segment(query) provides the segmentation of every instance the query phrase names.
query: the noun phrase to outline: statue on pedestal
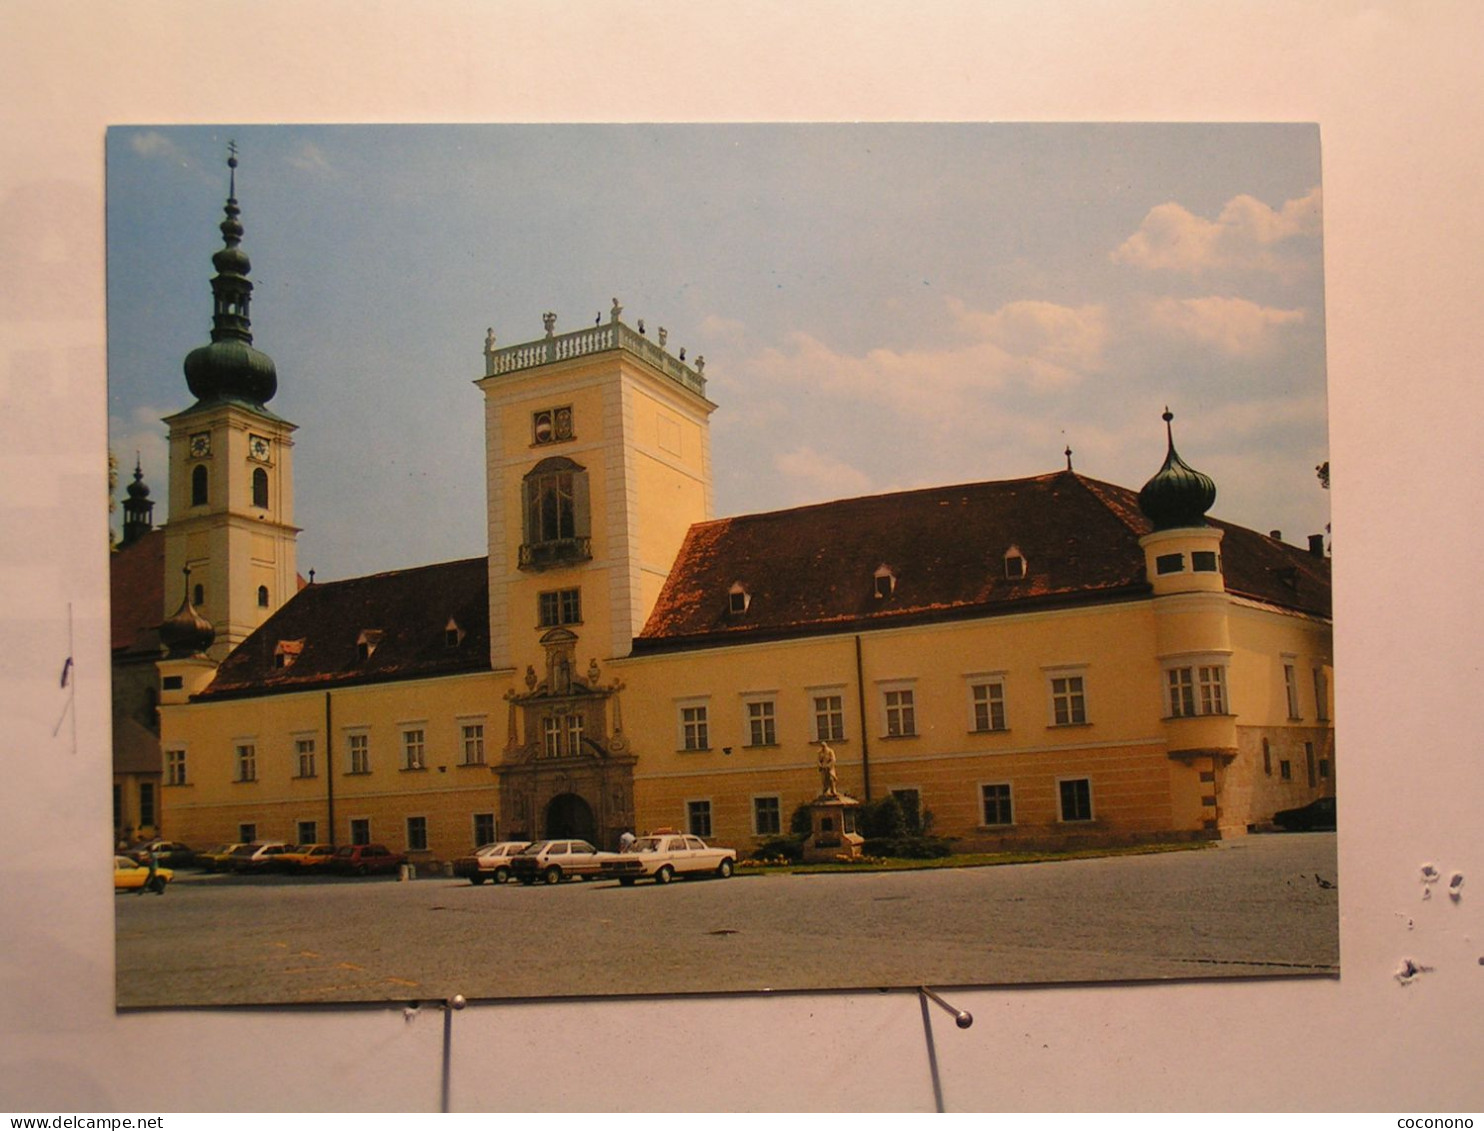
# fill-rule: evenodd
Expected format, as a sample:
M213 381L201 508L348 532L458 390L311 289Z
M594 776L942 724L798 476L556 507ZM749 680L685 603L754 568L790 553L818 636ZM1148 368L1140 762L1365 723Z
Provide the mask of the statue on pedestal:
M838 778L836 770L836 757L833 750L825 740L819 740L820 751L817 762L821 779L821 796L838 796Z

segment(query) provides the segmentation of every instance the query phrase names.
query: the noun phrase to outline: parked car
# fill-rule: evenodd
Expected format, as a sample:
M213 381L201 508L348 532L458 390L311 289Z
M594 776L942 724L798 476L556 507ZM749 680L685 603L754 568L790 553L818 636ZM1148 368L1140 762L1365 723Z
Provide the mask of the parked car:
M278 857L290 850L291 846L283 842L267 841L249 843L238 847L228 857L221 870L227 870L237 873L246 873L268 871Z
M1279 811L1272 817L1275 824L1288 831L1333 830L1337 828L1337 815L1336 800L1333 796L1319 798L1303 806Z
M333 860L336 850L335 846L327 844L302 844L289 847L289 851L277 855L274 860L274 869L293 874L320 873L326 871Z
M125 855L115 855L114 860L114 891L136 891L147 888L158 894L163 894L167 884L173 880L173 870L157 866L154 872L154 878L152 883L148 865L139 863Z
M472 855L460 858L453 863L454 875L468 877L472 883L478 885L490 879L497 883L506 883L511 877L510 858L527 847L530 842L516 841L487 844L477 849Z
M217 845L208 851L198 854L197 863L208 871L216 871L229 870L229 862L234 852L246 846L240 842L234 842Z
M725 878L731 876L736 864L736 853L733 849L707 846L699 837L681 834L664 834L640 837L624 853L607 855L601 862L602 875L606 878L617 878L622 885L631 886L640 879L649 878L660 884L666 884L679 877L714 876Z
M364 875L385 872L395 872L408 861L406 855L393 853L382 844L346 845L337 849L329 867L333 871L342 874Z
M156 839L139 843L129 848L124 854L137 862L146 863L148 853L153 853L157 863L176 868L190 866L196 862L196 854L184 843Z
M534 842L510 858L511 874L523 884L534 884L538 878L549 884L555 884L565 879L577 877L595 877L600 873L602 858L613 854L601 853L591 844L582 840L559 839Z

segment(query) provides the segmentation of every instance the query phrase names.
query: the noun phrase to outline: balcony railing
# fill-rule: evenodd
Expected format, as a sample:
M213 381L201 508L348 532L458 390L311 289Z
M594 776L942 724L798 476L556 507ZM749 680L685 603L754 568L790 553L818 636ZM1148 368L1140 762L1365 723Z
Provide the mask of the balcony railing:
M655 342L619 321L611 321L605 324L558 335L550 334L544 339L497 349L486 345L486 376L497 376L617 349L626 350L698 395L705 396L704 359L697 357L694 368L673 356Z
M534 543L524 543L519 548L519 569L540 570L591 559L591 537L574 537Z

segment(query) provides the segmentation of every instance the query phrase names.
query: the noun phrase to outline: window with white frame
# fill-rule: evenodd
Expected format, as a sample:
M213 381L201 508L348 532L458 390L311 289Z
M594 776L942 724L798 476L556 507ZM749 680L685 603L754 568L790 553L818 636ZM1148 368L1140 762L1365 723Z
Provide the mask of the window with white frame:
M775 701L771 698L766 699L749 699L744 702L746 721L746 745L755 747L777 745Z
M679 748L688 751L701 751L710 749L709 734L709 703L702 701L691 701L678 704Z
M710 800L691 800L686 802L687 810L687 830L692 835L705 838L712 836L712 809Z
M1328 721L1329 717L1328 702L1328 683L1324 667L1316 667L1312 670L1316 708L1316 717L1319 722Z
M314 738L301 737L295 740L296 770L296 776L300 778L312 778L316 776L316 743Z
M1167 713L1172 718L1192 717L1198 715L1219 715L1228 713L1224 663L1199 664L1173 666L1166 669L1166 684L1168 696Z
M753 822L755 835L764 836L780 835L782 830L781 811L781 799L776 795L753 797Z
M427 820L426 816L409 816L406 820L407 846L409 852L418 852L427 851L428 845Z
M582 623L580 587L559 590L543 592L538 595L538 621L540 627L552 627Z
M165 767L166 771L165 784L172 786L182 786L188 784L186 752L184 748L173 748L165 750Z
M369 735L365 733L352 733L347 735L348 773L353 774L367 774L371 772L369 757Z
M580 753L583 730L584 716L580 713L563 713L546 716L542 721L544 755L549 758L563 757Z
M1007 730L1003 679L996 677L971 677L970 688L971 712L971 729L977 733Z
M818 689L810 693L811 709L811 740L815 742L822 741L830 742L843 741L845 737L843 699L843 692L830 689Z
M881 688L881 703L885 735L889 737L908 737L916 734L915 703L915 692L911 686L887 685Z
M1010 783L987 783L981 785L981 799L983 818L983 823L988 826L1005 825L1013 824L1012 792Z
M1292 720L1301 719L1298 685L1296 673L1296 664L1285 661L1283 668L1288 717Z
M1093 817L1090 780L1085 778L1059 780L1060 820L1064 822L1076 822L1091 821Z
M256 748L254 743L242 742L235 745L235 781L240 782L253 782L257 780Z
M486 762L484 723L462 723L461 731L462 765L482 765Z
M425 732L421 727L404 729L402 733L403 743L403 769L411 771L426 770Z
M1087 723L1087 715L1084 676L1075 674L1059 674L1053 673L1048 676L1051 699L1052 723L1059 726L1081 725Z

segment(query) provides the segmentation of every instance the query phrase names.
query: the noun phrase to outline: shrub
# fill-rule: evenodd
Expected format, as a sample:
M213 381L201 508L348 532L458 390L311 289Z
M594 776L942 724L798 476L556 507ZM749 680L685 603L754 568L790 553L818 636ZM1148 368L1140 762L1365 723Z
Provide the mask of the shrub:
M799 836L769 838L752 852L752 858L756 860L770 860L782 859L796 863L802 859L804 838Z
M900 836L891 838L867 839L861 847L867 855L899 859L930 859L946 857L951 854L950 845L946 841L931 837L913 836Z
M862 804L857 815L857 828L866 839L879 839L894 840L908 834L906 816L898 799L892 794L888 793L880 799Z
M793 812L790 822L790 832L796 836L807 837L812 833L812 814L810 804L806 802L800 804Z

